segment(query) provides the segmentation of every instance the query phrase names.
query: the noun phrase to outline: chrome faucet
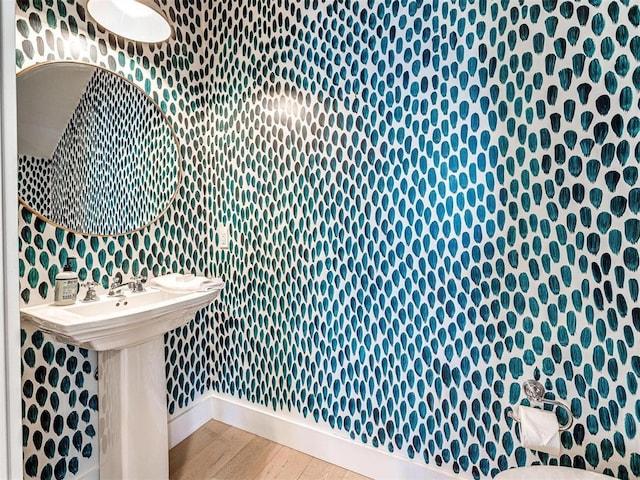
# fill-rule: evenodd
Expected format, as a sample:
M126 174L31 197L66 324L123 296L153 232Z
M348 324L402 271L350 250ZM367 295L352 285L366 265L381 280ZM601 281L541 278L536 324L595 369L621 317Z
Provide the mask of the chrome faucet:
M110 286L108 296L122 295L121 290L128 287L131 292L136 293L145 291L143 283L145 283L147 279L146 277L141 275L137 275L131 278L130 282L126 283L123 283L122 275L118 272L114 277L113 281Z
M128 286L128 284L123 284L122 281L122 277L121 273L117 272L111 284L108 292L108 296L111 296L122 295L120 292L122 289Z

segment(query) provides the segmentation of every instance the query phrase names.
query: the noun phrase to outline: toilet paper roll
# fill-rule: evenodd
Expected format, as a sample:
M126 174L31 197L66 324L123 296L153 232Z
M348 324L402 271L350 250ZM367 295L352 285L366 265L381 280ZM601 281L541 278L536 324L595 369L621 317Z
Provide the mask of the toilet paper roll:
M520 421L520 436L522 446L541 452L547 453L556 456L560 454L561 447L560 438L559 425L555 413L532 407L520 406L518 414Z

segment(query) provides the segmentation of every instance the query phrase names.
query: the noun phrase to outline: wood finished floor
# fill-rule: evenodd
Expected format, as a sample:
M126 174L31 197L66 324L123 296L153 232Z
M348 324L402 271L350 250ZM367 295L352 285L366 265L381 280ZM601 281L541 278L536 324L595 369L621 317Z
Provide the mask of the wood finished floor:
M306 480L367 480L365 477L284 446L213 420L206 424L182 442L170 450L169 455L170 480Z

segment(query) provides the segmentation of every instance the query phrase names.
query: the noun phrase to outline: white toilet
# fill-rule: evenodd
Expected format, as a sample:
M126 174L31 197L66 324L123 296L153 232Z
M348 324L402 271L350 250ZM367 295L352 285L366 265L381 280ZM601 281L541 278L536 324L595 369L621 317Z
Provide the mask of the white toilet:
M603 479L611 480L611 477L596 473L583 470L556 466L530 466L528 467L516 468L501 472L495 478L495 480L605 480Z

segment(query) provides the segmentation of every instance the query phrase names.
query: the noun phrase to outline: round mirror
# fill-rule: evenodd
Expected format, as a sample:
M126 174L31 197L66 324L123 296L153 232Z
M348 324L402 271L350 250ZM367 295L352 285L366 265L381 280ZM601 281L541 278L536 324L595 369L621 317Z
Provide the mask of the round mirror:
M71 62L50 62L36 65L19 73L17 79L19 197L21 202L37 215L58 226L85 234L100 235L118 235L137 230L155 221L170 205L177 192L180 179L180 158L177 140L167 119L158 106L139 88L125 79L105 69L91 65Z

